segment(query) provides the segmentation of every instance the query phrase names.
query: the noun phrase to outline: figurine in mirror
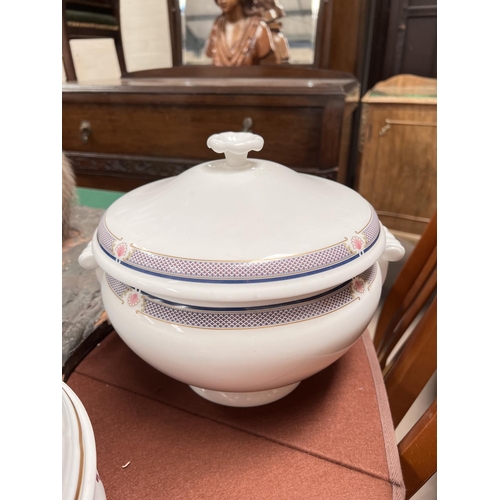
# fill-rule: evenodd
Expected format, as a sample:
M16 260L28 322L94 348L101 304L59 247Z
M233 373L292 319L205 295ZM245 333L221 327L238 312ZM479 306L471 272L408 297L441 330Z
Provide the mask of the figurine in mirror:
M279 20L286 15L284 8L277 0L260 0L259 4L261 18L268 26L271 31L272 36L275 49L276 62L279 64L288 62L290 58L290 50L287 38L286 38L282 32L282 24Z
M260 2L253 0L214 0L223 13L215 20L207 43L206 54L216 66L235 66L265 64L279 64L288 60L288 45L280 30L281 25L276 21L285 14L280 4L272 0L260 0Z

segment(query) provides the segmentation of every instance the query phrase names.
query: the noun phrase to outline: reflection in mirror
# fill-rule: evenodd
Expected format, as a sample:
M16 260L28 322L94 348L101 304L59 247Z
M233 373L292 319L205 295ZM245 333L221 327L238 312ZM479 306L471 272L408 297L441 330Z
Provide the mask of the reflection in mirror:
M167 4L165 0L120 0L120 15L122 38L128 72L160 68L167 68L172 66L172 52Z
M198 64L225 66L235 66L257 64L312 64L314 60L317 18L320 0L179 0L182 24L182 36L183 64L189 65Z

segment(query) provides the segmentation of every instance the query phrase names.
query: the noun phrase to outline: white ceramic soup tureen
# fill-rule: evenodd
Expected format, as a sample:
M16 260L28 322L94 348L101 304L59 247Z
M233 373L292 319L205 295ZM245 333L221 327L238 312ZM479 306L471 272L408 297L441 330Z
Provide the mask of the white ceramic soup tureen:
M377 308L388 261L401 259L405 250L380 223L372 206L356 192L338 183L311 175L300 174L280 164L247 157L248 152L262 150L263 138L253 134L228 132L209 137L208 146L227 158L198 165L175 177L154 182L130 192L119 199L105 212L90 244L80 257L81 266L96 270L101 284L104 306L116 331L132 350L158 370L190 385L195 392L211 401L231 406L253 406L272 402L288 394L304 379L322 370L343 355L363 332Z

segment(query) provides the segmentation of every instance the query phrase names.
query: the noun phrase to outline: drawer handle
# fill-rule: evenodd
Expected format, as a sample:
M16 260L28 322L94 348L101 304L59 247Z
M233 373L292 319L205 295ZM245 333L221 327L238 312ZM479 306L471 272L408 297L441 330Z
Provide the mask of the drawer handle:
M79 128L81 136L81 139L83 143L88 143L89 138L91 134L92 130L90 122L89 122L85 120L83 121L82 121Z
M437 123L431 122L410 121L402 120L396 120L386 119L385 121L386 125L383 126L379 132L380 137L381 136L385 135L392 125L403 125L416 126L433 127L437 127Z
M253 121L251 117L245 117L242 123L242 128L241 132L250 132L253 126Z

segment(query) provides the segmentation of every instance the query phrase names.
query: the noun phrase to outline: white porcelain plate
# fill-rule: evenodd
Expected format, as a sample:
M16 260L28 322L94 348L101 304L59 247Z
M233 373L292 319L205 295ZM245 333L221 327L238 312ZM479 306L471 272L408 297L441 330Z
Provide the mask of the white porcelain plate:
M63 382L62 409L62 484L63 500L106 500L104 488L96 467L96 450L93 430L87 413L83 405L72 389Z

